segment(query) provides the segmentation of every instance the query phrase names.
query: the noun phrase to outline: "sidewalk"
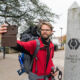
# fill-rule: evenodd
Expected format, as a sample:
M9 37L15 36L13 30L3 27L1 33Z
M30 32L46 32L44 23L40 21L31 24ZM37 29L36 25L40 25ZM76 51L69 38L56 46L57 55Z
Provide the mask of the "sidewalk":
M18 60L18 54L6 54L5 60L4 58L3 60L3 55L4 54L0 53L0 80L24 80L28 77L26 76L28 75L24 74L20 76L17 74L17 70L20 68ZM56 67L57 65L63 72L64 68L64 51L59 51L55 52L54 56L55 55L53 60Z
M54 56L53 61L55 65L55 67L58 67L62 72L62 78L64 76L64 64L65 52L64 50L60 50L62 51L58 51L54 53ZM56 80L58 80L57 77ZM64 79L62 79L62 80L63 80Z

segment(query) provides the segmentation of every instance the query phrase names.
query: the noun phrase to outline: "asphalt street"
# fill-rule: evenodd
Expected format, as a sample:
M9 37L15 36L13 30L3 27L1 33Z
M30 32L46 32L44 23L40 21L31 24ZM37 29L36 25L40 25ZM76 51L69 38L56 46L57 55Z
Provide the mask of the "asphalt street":
M3 60L3 55L4 54L0 53L0 80L25 80L27 78L27 74L24 74L20 76L18 75L17 71L20 67L18 60L18 54L16 53L17 54L12 53L14 54L6 54L5 60L4 58ZM64 61L65 51L63 50L60 51L58 51L54 52L54 55L53 62L55 65L55 66L59 67L60 71L61 69L64 74Z

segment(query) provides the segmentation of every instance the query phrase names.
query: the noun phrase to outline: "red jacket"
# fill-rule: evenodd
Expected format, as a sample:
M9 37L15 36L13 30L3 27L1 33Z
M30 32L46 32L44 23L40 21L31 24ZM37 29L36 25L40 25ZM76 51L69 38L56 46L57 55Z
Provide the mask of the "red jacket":
M49 50L50 49L51 49L50 54L49 61L46 69L46 62L47 54L47 50L46 49L42 49L38 51L37 55L38 61L37 59L37 63L35 59L34 59L32 71L34 74L36 70L36 63L37 65L37 73L35 74L40 75L47 75L51 73L51 67L54 67L53 60L52 62L52 58L54 55L54 46L52 42L50 42ZM25 42L19 41L17 41L18 44L25 48L26 51L27 49L27 51L31 53L29 54L33 54L36 48L36 40L32 40L32 41ZM41 40L41 38L39 38L40 42L40 48L44 47L44 45ZM39 80L43 80L45 79L41 79ZM50 78L49 80L51 80Z

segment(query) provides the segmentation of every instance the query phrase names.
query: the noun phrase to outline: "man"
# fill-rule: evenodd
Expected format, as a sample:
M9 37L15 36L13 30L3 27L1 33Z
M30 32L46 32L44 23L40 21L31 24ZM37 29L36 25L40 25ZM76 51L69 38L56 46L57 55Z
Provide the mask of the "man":
M38 60L36 62L36 59L34 59L33 64L32 73L37 74L39 76L47 75L51 74L52 76L56 76L57 74L57 72L53 73L52 70L54 67L55 69L52 59L54 55L54 46L52 42L50 41L50 37L52 34L53 30L52 25L48 22L43 22L42 24L41 22L40 29L41 36L39 38L40 44L40 48L37 54L37 56ZM36 40L32 40L27 42L24 42L17 40L17 45L16 49L22 52L28 51L26 52L29 52L32 56L36 48ZM7 32L7 27L6 26L8 25L2 25L0 29L0 34ZM48 77L48 80L52 80L51 77ZM45 80L45 78L41 79L37 79L40 80ZM37 65L37 73L36 70L36 63Z

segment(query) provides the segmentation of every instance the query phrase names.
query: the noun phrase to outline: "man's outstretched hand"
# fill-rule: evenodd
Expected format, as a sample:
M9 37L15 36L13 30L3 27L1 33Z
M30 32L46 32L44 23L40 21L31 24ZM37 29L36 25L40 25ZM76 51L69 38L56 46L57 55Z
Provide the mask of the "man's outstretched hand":
M0 26L0 34L8 32L7 31L7 26L9 25L6 24L4 24Z

